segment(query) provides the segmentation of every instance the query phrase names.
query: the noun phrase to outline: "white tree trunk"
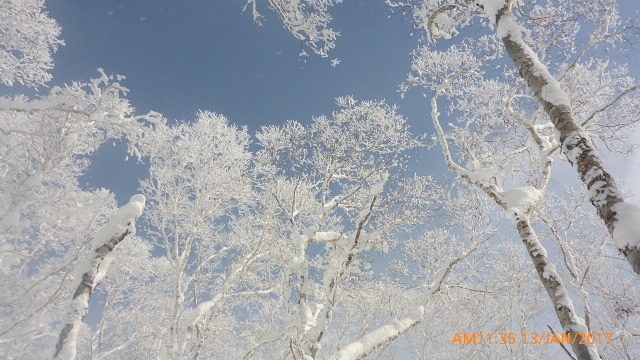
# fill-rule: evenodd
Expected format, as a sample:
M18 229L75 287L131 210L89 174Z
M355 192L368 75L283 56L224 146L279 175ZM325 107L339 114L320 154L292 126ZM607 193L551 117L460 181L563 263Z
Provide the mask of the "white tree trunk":
M509 12L509 7L505 6L497 13L498 34L502 40L506 50L522 76L533 91L559 133L563 152L571 164L577 171L582 181L587 187L591 203L596 207L598 214L607 227L617 247L625 256L636 274L640 274L640 231L640 208L633 204L625 203L611 174L607 171L601 158L589 137L575 120L569 99L556 80L523 39L521 29Z
M572 301L565 286L556 271L554 266L548 259L546 250L538 240L536 235L530 224L529 216L541 199L536 202L529 204L527 209L521 209L514 214L514 222L532 260L538 275L553 304L559 321L565 331L571 334L571 339L579 339L572 344L573 349L580 360L602 360L594 344L588 344L587 339L583 339L579 334L590 333L585 323L575 312ZM448 167L472 185L478 186L483 191L505 210L510 210L502 195L490 186L481 181L474 181L468 174L467 170L456 164L451 156L443 129L440 125L436 94L432 99L432 119L438 135ZM547 161L543 166L544 179L540 187L544 190L550 178L551 161ZM586 345L578 344L583 341Z
M61 360L71 360L76 358L77 337L80 325L87 314L89 303L92 293L106 273L110 261L108 257L116 246L128 236L135 233L135 220L141 215L145 200L144 195L134 195L128 204L118 209L111 220L96 235L92 244L95 250L87 256L86 260L79 265L78 272L81 277L73 297L67 321L60 333L53 358Z
M554 265L550 263L546 251L538 239L527 217L521 216L516 221L516 225L520 235L534 264L534 266L540 279L552 302L560 323L564 331L570 334L570 339L574 340L571 345L575 354L579 360L601 360L595 344L588 344L588 339L584 338L581 334L587 334L590 332L583 319L578 316L575 311L567 289L564 285L558 274Z

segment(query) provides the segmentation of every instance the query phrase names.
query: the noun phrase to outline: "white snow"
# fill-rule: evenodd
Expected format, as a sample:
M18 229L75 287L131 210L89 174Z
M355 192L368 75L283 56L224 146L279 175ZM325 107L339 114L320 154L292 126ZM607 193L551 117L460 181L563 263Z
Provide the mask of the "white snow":
M14 100L4 97L0 97L0 109L12 110L17 111L31 111L44 110L58 107L73 102L73 99L60 97L55 99L44 99L32 100L27 102L23 101Z
M541 245L536 245L537 246L533 247L532 246L531 253L535 256L541 255L547 257L548 255L545 248ZM536 242L539 244L539 241L538 243L536 238ZM530 242L531 242L529 238L528 240ZM554 275L552 274L547 274L550 275ZM555 272L555 267L554 270Z
M109 241L115 235L120 234L129 229L131 235L135 234L135 221L142 213L145 203L145 199L144 195L138 194L131 197L129 203L117 209L110 221L98 231L94 237L91 244L92 251L97 249ZM73 274L74 280L72 287L75 290L80 284L83 274L90 272L94 278L94 288L104 276L112 259L108 255L102 260L96 257L95 252L91 251L87 257L78 264Z
M336 240L340 238L340 234L334 231L323 231L319 232L316 232L314 236L313 235L313 240L321 242L325 242L332 241Z
M99 284L106 275L107 271L109 267L113 261L114 257L112 253L108 253L104 258L97 266L97 271L95 274L93 284L93 290Z
M219 296L216 296L214 299L207 301L202 302L196 307L194 315L194 320L191 321L192 323L196 321L202 316L206 314L211 311L219 299Z
M128 226L131 234L135 234L135 226L131 226L134 222L142 213L146 200L144 196L145 195L137 194L130 198L129 203L117 209L117 210L111 219L96 235L92 243L94 249L104 244L111 239L113 235L123 232Z
M579 134L571 134L565 138L563 145L563 149L566 156L568 160L572 165L575 164L582 153L583 149L578 145L582 138ZM569 146L571 149L569 150Z
M514 41L522 41L522 34L525 30L521 25L517 23L515 19L511 16L502 16L497 28L497 34L499 38L503 38L510 37Z
M555 294L558 298L556 302L556 304L566 307L573 307L573 304L571 300L568 296L568 293L566 287L562 286L560 286L557 290Z
M585 175L583 182L590 185L588 190L589 198L594 205L599 206L606 205L609 197L617 197L617 193L615 189L610 186L604 180L595 180L604 176L604 170L593 166ZM580 155L582 148L576 147L570 151L576 151L578 154L571 154L571 156L575 156L575 162Z
M135 221L142 213L145 202L145 197L139 194L131 197L130 202L117 210L109 222L97 233L92 242L92 247L95 250L110 241L112 237L121 234L128 229L131 233L135 233ZM76 348L78 329L84 317L87 313L90 297L90 293L83 293L73 299L69 311L68 320L64 323L73 325L65 341L61 350L56 359L74 359L76 354ZM92 291L96 287L104 276L113 258L108 254L103 258L93 250L76 267L74 274L74 281L72 289L76 289L80 286L84 274L90 274L93 280L92 287Z
M404 318L392 322L391 324L385 325L365 335L358 340L342 348L335 354L328 359L333 360L354 360L360 358L376 348L395 338L422 320L424 313L424 306L419 306L410 310Z
M555 265L549 263L545 265L543 269L543 277L548 280L549 279L553 276L556 276L557 274Z
M455 27L456 23L444 12L437 15L433 20L433 24L429 30L433 38L437 38L450 39L453 35L457 33Z
M305 260L305 251L308 243L309 237L303 234L300 234L296 231L291 233L290 237L296 249L296 253L292 261L296 264L303 264Z
M496 167L488 167L486 168L480 168L470 171L464 172L469 178L472 182L476 183L488 180L496 176L499 171Z
M613 233L614 242L619 249L623 249L629 247L640 247L640 207L636 205L625 202L619 202L612 206L612 210L616 212L616 220Z
M337 196L333 198L328 202L326 203L323 209L324 212L326 212L332 209L341 199L341 197L339 196Z
M572 106L570 100L566 92L561 88L559 83L555 79L546 77L547 84L542 87L541 92L541 97L545 100L553 104L558 106L562 105L568 107Z
M304 303L302 306L303 308L301 312L302 318L302 324L304 327L305 331L307 331L317 325L317 319L308 304Z
M505 0L477 0L475 4L482 6L484 13L484 15L488 17L492 23L495 23L496 16L498 11L505 6L506 2Z
M359 223L363 221L368 217L370 213L370 209L367 207L364 208L360 210L357 222Z
M376 195L380 194L383 190L389 175L388 172L385 172L381 174L381 180L370 188L370 193L375 196Z
M522 212L527 212L541 198L541 192L532 186L513 188L512 190L502 193L502 200L504 203L508 213L514 213L518 214Z

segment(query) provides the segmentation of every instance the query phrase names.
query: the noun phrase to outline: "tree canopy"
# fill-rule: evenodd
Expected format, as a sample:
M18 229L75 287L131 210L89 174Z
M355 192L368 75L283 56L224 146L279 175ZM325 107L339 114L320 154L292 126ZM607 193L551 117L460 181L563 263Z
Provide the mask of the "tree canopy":
M0 6L0 81L13 95L0 96L0 352L12 359L353 359L376 358L578 359L633 358L640 352L640 207L616 181L614 155L634 156L640 109L639 82L620 54L639 35L635 24L620 13L618 1L421 0L387 1L389 16L401 16L419 39L411 63L397 89L403 95L422 94L425 108L420 119L406 118L392 102L338 93L323 115L268 124L254 131L211 109L200 109L192 120L171 120L154 111L139 113L130 101L125 77L99 69L95 79L50 86L53 54L62 45L61 28L46 11L44 1L5 0ZM257 24L276 19L301 46L300 57L318 56L328 66L339 67L340 34L332 22L342 0L248 0L244 9ZM141 170L138 192L119 207L111 190L91 188L82 181L106 144L125 143L129 161ZM415 174L416 158L426 155L429 163ZM428 134L416 133L414 124L427 120ZM106 170L123 176L123 169L114 165ZM445 164L449 172L442 175L435 164Z

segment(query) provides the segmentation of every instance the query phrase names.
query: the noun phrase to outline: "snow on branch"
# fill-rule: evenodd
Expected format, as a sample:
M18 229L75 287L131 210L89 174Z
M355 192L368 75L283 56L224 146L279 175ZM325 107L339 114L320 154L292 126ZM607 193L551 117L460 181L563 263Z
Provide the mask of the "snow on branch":
M416 325L421 321L424 314L424 306L417 306L409 311L405 317L383 326L365 335L357 341L350 344L342 348L334 355L329 358L331 360L354 360L361 359L379 347L392 341Z
M104 142L110 139L126 138L127 142L129 155L141 158L140 146L147 142L150 124L156 125L165 121L160 114L152 111L142 115L135 114L135 110L125 97L129 90L120 83L126 77L119 75L107 75L104 70L98 68L99 76L87 82L75 82L69 85L52 87L48 93L35 99L28 99L24 96L18 96L14 98L0 97L0 111L18 113L24 113L29 117L49 119L54 121L63 117L70 117L61 126L60 132L64 138L65 147L74 150L73 146L91 147L84 150L88 153L96 149ZM99 141L94 138L90 141L82 141L92 136L97 137ZM2 128L3 132L9 131Z
M374 330L366 334L354 342L341 348L338 352L331 356L328 360L357 360L362 359L377 349L388 344L418 324L423 320L424 312L424 306L420 305L410 309L406 312L406 316ZM477 250L480 245L488 240L474 242L473 245L459 255L448 260L436 275L427 293L427 298L425 303L429 301L431 297L440 291L447 277L456 265Z
M588 190L590 200L613 237L618 248L626 257L636 274L640 274L640 233L636 230L640 221L640 208L634 204L627 203L622 196L612 175L605 166L604 162L589 136L581 127L575 119L569 96L523 38L524 29L518 24L510 10L511 2L492 0L491 3L502 3L502 7L495 11L495 20L498 25L497 33L519 72L533 92L559 133L563 151L569 162L575 169ZM622 229L617 231L618 226Z
M123 241L127 236L135 234L135 221L142 213L145 203L145 199L143 195L138 194L131 197L129 203L119 208L108 223L97 233L91 244L94 251L88 255L86 259L78 265L75 278L78 284L72 288L76 288L66 322L60 333L54 356L55 359L71 360L75 358L78 332L82 321L87 314L90 299L93 292L102 279L106 274L109 264L113 260L111 254L116 245Z
M278 14L282 21L284 26L294 37L303 42L315 53L323 57L328 57L328 52L335 47L335 41L340 34L329 27L332 17L328 9L335 4L341 3L341 0L269 0L270 7ZM251 7L254 21L260 25L262 16L257 9L256 0L248 0L245 9ZM339 63L339 59L333 59L332 64L333 68ZM306 54L303 50L301 55Z

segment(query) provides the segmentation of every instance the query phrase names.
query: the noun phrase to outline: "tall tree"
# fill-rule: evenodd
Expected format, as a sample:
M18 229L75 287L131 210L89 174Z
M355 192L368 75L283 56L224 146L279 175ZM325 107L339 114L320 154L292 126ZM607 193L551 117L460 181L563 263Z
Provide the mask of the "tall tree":
M636 273L640 274L640 207L625 201L612 176L606 167L590 136L582 127L595 117L606 117L613 107L626 105L621 104L622 99L628 100L639 87L633 83L609 95L607 100L596 108L584 119L576 118L572 104L585 102L581 99L572 101L571 93L567 93L562 85L563 80L575 76L574 69L589 60L591 50L604 43L615 43L623 38L625 30L620 20L615 1L581 1L562 3L534 1L525 3L517 0L445 1L419 1L390 3L394 6L411 6L417 26L427 31L431 40L441 37L450 38L458 34L459 29L469 24L477 17L485 17L496 26L497 35L526 84L530 88L548 120L558 132L561 149L569 162L577 171L600 217L607 227L617 247L625 256ZM549 68L537 54L536 49L544 59L554 58L559 61L565 61L559 71L559 75L553 76ZM582 26L590 32L588 42L581 48L576 48L577 37ZM631 105L625 112L632 122L637 122L637 113L632 110L637 107L637 95ZM524 27L516 19L517 12L528 27Z
M471 40L459 46L453 45L445 51L435 51L428 47L421 48L416 54L407 83L402 86L404 90L417 86L425 87L433 92L431 116L448 166L460 177L470 184L479 188L505 210L514 223L533 261L540 280L547 291L564 331L577 335L589 329L587 322L578 315L572 301L568 295L566 283L560 276L541 243L532 224L532 216L544 198L551 175L553 155L559 147L559 138L549 131L552 127L539 125L539 113L533 109L526 93L519 93L520 87L507 82L515 75L508 72L491 80L484 79L484 71L499 60L499 43L490 37L485 37L478 40ZM450 115L459 118L446 127L441 123L438 99L444 97L450 101ZM572 344L577 356L582 359L600 359L596 347ZM602 76L602 69L597 66L593 69L580 68L584 74L593 77ZM615 81L604 86L615 86ZM633 123L634 119L624 119Z
M3 288L8 290L2 292L3 319L0 323L0 337L7 353L39 353L42 347L38 345L40 341L51 342L58 320L54 314L64 313L66 294L73 293L70 279L76 264L86 251L92 251L86 247L102 223L108 220L113 210L114 202L112 195L104 190L89 191L79 188L78 179L90 165L89 156L105 141L126 137L130 139L130 153L138 153L137 146L143 141L145 134L145 122L158 120L156 114L136 117L124 96L127 90L119 84L117 79L101 72L100 77L88 83L76 83L63 87L53 87L46 96L34 100L20 95L10 99L0 97L0 152L2 171L0 178L0 256Z
M386 253L397 231L410 227L428 216L437 198L436 186L431 179L418 177L400 180L397 174L407 161L407 152L422 146L420 139L413 137L404 118L397 114L395 108L382 102L368 101L359 102L349 97L337 99L341 109L330 116L316 117L308 127L293 121L281 127L264 127L258 138L263 149L258 155L258 166L269 176L265 177L285 227L291 254L283 271L283 282L290 284L283 291L282 299L291 319L282 356L287 358L320 357L327 334L335 324L335 315L344 296L349 293L355 283L366 277L366 271L369 267L364 254L375 249Z
M223 116L209 112L200 112L193 124L184 123L174 126L161 125L156 127L145 151L150 154L150 178L142 183L142 189L150 203L147 218L147 235L154 244L163 250L173 269L167 278L161 280L170 282L174 288L168 312L167 335L163 342L166 352L163 356L173 359L181 358L186 355L187 347L203 331L195 328L201 321L222 306L240 285L249 265L254 262L261 249L252 247L254 242L223 235L225 226L221 218L232 215L250 199L252 183L248 168L251 156L247 149L249 139L246 129L239 129L229 124Z

